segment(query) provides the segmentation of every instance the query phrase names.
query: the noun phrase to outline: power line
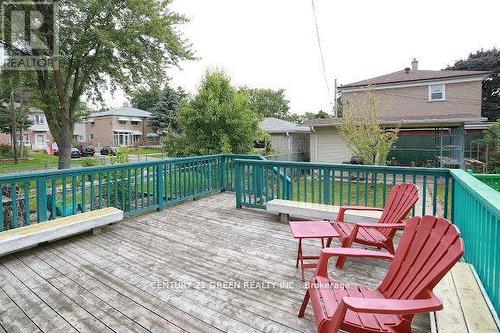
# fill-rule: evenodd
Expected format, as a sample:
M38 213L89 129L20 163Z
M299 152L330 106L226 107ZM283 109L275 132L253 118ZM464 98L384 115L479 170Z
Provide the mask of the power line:
M322 65L325 82L329 98L331 94L330 89L328 81L328 77L326 72L326 68L323 54L321 42L318 25L316 12L314 0L311 0L313 14L317 38Z

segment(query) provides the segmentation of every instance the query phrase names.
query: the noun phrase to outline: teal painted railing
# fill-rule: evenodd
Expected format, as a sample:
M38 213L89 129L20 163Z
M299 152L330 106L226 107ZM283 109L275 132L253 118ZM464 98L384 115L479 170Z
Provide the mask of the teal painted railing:
M465 241L465 260L474 266L484 286L497 313L500 313L500 194L496 191L471 175L461 170L450 170L454 180L453 221L459 228Z
M0 207L0 231L28 225L35 222L42 222L60 217L105 207L115 207L123 210L125 216L137 214L162 208L185 200L202 196L223 190L234 190L234 158L262 159L262 156L228 155L216 155L170 159L138 163L104 166L22 174L0 175L0 187L2 195L2 203Z
M410 182L420 185L420 203L418 208L413 210L413 215L430 214L448 215L450 211L451 193L451 185L449 169L393 167L327 164L252 160L244 160L236 159L235 164L237 206L264 208L267 201L278 198L306 202L311 202L338 205L345 204L375 206L380 207L384 206L393 185L399 182Z
M500 174L474 174L474 178L475 177L495 190L499 192L500 192Z

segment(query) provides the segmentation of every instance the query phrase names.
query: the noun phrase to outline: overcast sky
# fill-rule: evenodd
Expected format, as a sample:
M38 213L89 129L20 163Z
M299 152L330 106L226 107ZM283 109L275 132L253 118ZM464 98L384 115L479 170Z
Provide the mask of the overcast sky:
M190 92L196 92L200 79L207 68L222 68L231 76L233 84L262 88L285 89L293 113L315 112L331 108L332 97L328 93L323 73L314 23L311 0L174 0L172 9L187 16L191 21L179 28L192 43L199 61L183 62L181 71L172 69L169 73L175 85L180 85ZM333 95L333 79L337 78L340 85L399 70L409 66L413 56L419 60L419 69L441 69L459 59L480 48L500 47L500 29L494 13L500 13L500 0L461 1L453 0L427 1L351 0L345 1L315 0L318 23L329 84ZM121 106L126 98L119 94L106 99L108 106Z

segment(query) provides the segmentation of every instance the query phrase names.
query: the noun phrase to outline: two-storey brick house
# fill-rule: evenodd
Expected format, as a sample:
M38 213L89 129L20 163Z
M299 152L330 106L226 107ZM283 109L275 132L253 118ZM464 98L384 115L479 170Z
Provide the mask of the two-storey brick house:
M442 166L463 165L464 155L464 131L468 126L477 128L486 119L481 116L482 82L491 73L474 71L436 70L418 70L418 62L414 59L410 67L388 74L340 86L338 91L341 93L343 106L348 109L350 103L366 104L368 100L368 90L373 96L378 106L385 111L380 116L381 124L388 128L397 126L401 127L399 143L412 142L413 147L402 148L401 152L407 155L398 157L408 162L413 158L431 160ZM335 119L317 119L307 123L312 126L311 139L311 160L315 162L327 162L340 163L349 159L352 154L340 137Z
M130 107L122 107L111 109L107 111L95 113L86 121L86 127L87 141L97 147L110 146L116 147L123 146L158 145L160 142L160 138L155 132L151 130L148 124L151 113L142 110Z

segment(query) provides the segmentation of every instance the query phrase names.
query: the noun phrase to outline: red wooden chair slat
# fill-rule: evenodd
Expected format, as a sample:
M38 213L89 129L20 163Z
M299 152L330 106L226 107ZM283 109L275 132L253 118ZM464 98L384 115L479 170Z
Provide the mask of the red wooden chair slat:
M298 317L303 316L309 300L311 301L319 333L334 333L340 329L350 332L411 332L411 323L415 314L443 309L442 304L432 292L434 287L463 255L464 251L463 241L457 228L446 219L433 216L413 217L408 222L388 272L378 288L372 289L358 285L342 284L328 278L328 259L333 256L345 256L379 258L387 258L388 254L360 249L327 248L322 250L315 276L305 296Z
M394 255L394 250L393 239L397 230L396 228L381 228L377 229L375 222L373 227L365 227L348 224L344 222L344 215L346 210L353 209L360 209L360 207L352 206L347 206L340 209L337 220L334 226L340 236L340 241L343 247L351 247L352 242L386 249ZM405 218L418 200L419 193L416 185L411 183L400 183L393 187L378 223L379 224L403 224ZM342 268L345 261L345 257L339 257L337 264L337 268Z

